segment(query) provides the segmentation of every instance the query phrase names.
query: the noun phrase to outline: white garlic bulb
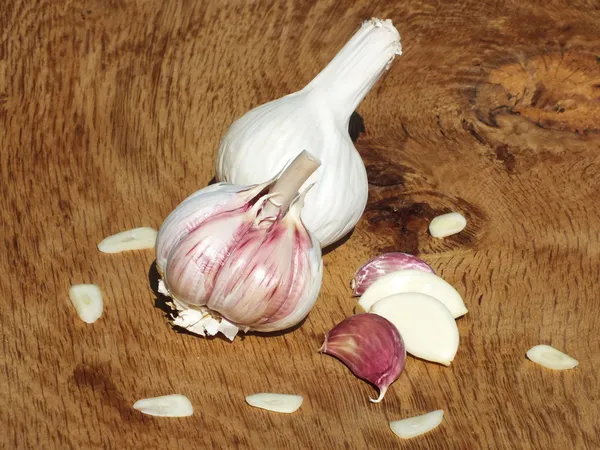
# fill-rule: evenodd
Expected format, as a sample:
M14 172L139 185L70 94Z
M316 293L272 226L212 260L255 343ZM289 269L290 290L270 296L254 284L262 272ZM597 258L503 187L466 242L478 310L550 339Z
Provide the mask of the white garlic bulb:
M305 227L300 218L305 192L297 196L297 189L318 166L319 162L303 151L276 180L252 186L242 186L220 183L201 190L184 200L165 220L158 234L156 246L158 270L162 277L160 291L173 298L173 305L180 311L173 323L200 335L214 335L220 332L232 340L239 330L276 331L291 327L301 321L314 305L320 289L322 277L322 262L319 242Z
M330 245L343 237L356 225L366 206L368 191L367 174L362 160L349 137L348 128L350 116L401 50L399 33L389 20L372 19L363 23L361 27L322 72L300 91L262 105L250 111L233 123L222 139L216 161L217 180L246 185L255 184L274 177L285 163L297 155L304 149L308 149L321 160L322 166L307 180L307 184L318 182L307 196L302 218L308 229L316 235L323 247Z

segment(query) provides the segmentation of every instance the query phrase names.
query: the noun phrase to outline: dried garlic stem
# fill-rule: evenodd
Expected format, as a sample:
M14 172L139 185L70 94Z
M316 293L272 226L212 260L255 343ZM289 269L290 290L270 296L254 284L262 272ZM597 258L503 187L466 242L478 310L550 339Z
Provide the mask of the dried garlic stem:
M309 153L304 149L283 172L269 191L270 194L275 194L274 197L267 201L263 209L263 217L276 216L278 211L285 212L303 184L321 164L320 160Z

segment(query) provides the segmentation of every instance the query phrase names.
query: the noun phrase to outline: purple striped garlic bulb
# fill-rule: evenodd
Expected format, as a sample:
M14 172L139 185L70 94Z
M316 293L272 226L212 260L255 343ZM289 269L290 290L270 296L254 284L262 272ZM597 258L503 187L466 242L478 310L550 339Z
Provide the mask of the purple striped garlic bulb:
M239 330L267 332L288 329L305 318L316 301L322 282L322 262L320 244L302 223L301 213L307 188L300 195L297 191L321 163L304 150L274 179L258 185L244 186L221 183L202 189L186 199L168 216L159 230L156 246L156 262L161 278L158 290L172 298L173 305L178 311L173 323L199 335L212 336L220 332L232 341Z

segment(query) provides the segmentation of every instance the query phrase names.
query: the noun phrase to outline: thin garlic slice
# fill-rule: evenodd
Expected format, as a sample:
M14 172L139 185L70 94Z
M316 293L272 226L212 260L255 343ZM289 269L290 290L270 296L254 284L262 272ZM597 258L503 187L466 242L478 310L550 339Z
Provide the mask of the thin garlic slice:
M104 239L98 244L98 249L104 253L117 253L132 250L150 249L155 247L157 232L156 230L150 227L140 227L115 234Z
M405 419L390 422L390 427L395 434L401 438L406 439L412 438L430 431L439 426L443 418L444 412L443 410L436 410L426 414Z
M389 273L383 276L373 283L364 293L358 303L357 308L367 312L375 302L383 298L396 294L410 292L419 292L434 297L444 304L450 311L455 319L469 312L468 311L461 296L452 286L440 277L435 274L413 269L406 269Z
M436 238L442 238L459 233L466 227L467 223L466 218L459 213L455 212L444 214L436 217L430 222L429 229L431 235Z
M533 362L547 368L555 370L561 370L572 369L578 365L578 361L566 354L548 345L536 345L527 352L527 357Z
M448 366L455 357L459 343L459 334L456 322L446 307L438 300L428 295L417 293L402 293L385 298L375 303L368 312L383 316L395 325L403 339L408 353L420 358Z
M103 300L101 290L97 285L91 284L77 284L71 286L69 293L70 299L80 319L87 323L93 323L102 316L103 308Z
M251 406L275 412L284 413L292 413L299 409L303 402L303 397L299 395L282 394L272 393L258 393L250 395L245 398L246 402Z
M179 394L172 394L170 395L161 396L150 398L142 399L135 402L133 408L145 414L154 416L165 417L184 417L193 415L193 406L190 401L186 396Z

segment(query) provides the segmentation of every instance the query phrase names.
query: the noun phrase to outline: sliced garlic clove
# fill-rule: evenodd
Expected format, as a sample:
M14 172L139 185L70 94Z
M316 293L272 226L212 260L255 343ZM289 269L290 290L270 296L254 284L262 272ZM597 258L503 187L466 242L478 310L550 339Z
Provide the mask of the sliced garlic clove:
M186 396L177 394L168 395L138 400L133 406L133 408L147 415L163 417L184 417L193 415L193 406L190 401Z
M459 343L459 334L456 322L446 307L438 300L430 296L419 293L404 293L390 296L376 302L368 312L380 315L396 326L405 343L406 351L414 356L430 361L439 363L448 366L455 357Z
M91 284L78 284L71 286L69 293L70 300L75 308L78 315L84 322L91 324L101 317L103 310L103 300L101 290L97 285Z
M466 218L459 213L455 212L444 214L436 217L430 222L429 229L431 235L436 238L443 238L461 232L466 227L467 223Z
M571 369L578 366L578 361L566 354L548 345L536 345L527 352L527 357L533 362L549 369L558 370L562 370Z
M251 406L275 412L284 413L292 413L299 409L303 402L303 397L299 395L282 394L272 393L258 393L250 395L245 398L246 402Z
M391 295L409 292L417 292L431 296L443 303L450 311L455 319L469 312L468 311L461 296L451 285L437 275L419 270L410 269L406 269L387 274L376 281L367 289L358 302L357 308L367 312L375 302Z
M98 249L104 253L115 253L132 250L150 249L155 247L157 231L150 227L141 227L117 233L102 240L98 245Z
M415 437L430 431L439 426L443 418L444 412L443 410L436 410L426 414L405 419L390 422L390 427L395 434L400 438L407 439Z

